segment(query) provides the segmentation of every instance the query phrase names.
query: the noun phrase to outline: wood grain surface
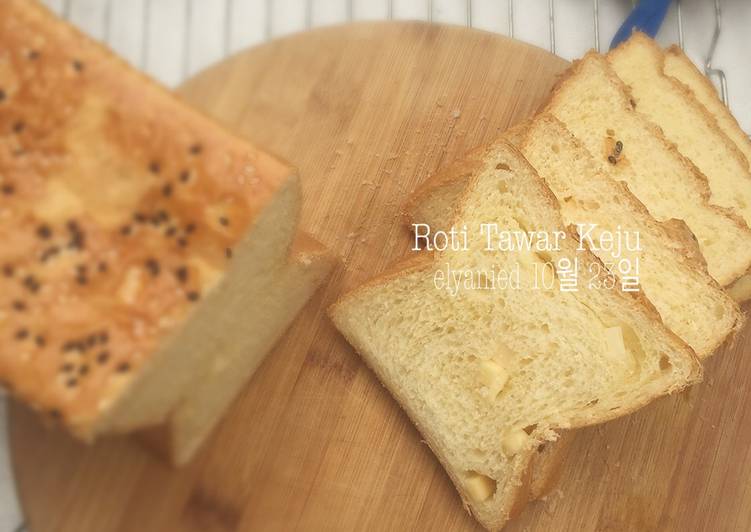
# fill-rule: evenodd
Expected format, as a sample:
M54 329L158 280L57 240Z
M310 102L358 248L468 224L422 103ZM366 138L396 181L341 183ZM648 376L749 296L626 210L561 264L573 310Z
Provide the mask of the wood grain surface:
M255 375L195 463L174 472L130 439L112 439L86 449L57 432L47 430L19 405L12 408L11 438L20 497L32 532L146 532L286 530L471 530L478 527L464 511L447 477L404 414L330 324L323 311L342 291L357 285L408 253L409 236L400 219L400 207L409 192L432 172L470 148L493 139L509 125L533 113L566 63L539 49L480 31L415 23L372 23L325 29L286 38L240 54L196 77L182 91L187 100L300 166L305 199L302 225L340 255L342 264ZM748 407L751 378L747 329L735 344L708 362L706 383L681 395L664 399L627 418L580 432L555 493L531 505L508 530L751 530L751 411Z

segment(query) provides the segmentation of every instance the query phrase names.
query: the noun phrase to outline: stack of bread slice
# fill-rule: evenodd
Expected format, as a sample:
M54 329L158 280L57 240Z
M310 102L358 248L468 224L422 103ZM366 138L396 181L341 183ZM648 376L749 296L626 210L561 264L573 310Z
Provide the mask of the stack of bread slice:
M727 289L741 302L749 297L742 289L751 263L751 233L744 215L748 185L747 138L703 78L677 48L664 52L647 38L638 34L607 56L590 53L574 64L558 84L539 115L509 131L493 146L474 152L430 178L412 196L405 209L410 224L428 224L432 231L470 226L502 219L510 226L534 230L547 227L537 199L531 198L530 189L541 190L560 223L570 228L610 275L627 280L612 249L601 245L600 234L627 229L639 232L642 247L626 253L632 264L638 262L642 311L649 308L660 331L703 359L710 356L742 327L745 317ZM553 424L541 418L523 418L525 438L512 430L518 419L507 414L536 401L541 384L530 379L528 357L542 356L552 370L539 377L547 395L564 408L570 388L557 370L571 355L550 304L573 316L562 301L550 297L543 303L527 292L515 302L516 291L468 291L459 298L445 300L422 278L438 263L472 268L482 261L509 260L487 253L459 254L448 250L398 268L347 295L330 310L335 323L400 402L443 463L471 512L489 529L497 529L530 498L543 496L562 457L562 450L575 432L567 429L603 420L592 416L584 421L560 409ZM617 352L641 361L662 356L642 333L619 322L618 341L612 342L612 314L585 303L593 313L591 325L568 325L575 335L600 328L606 340L600 352L578 352L595 358ZM507 468L509 433L531 447L554 441L532 456L524 456L525 469ZM611 381L596 404L622 394ZM541 320L535 325L518 326L529 314ZM529 258L517 257L522 273L529 270ZM482 438L486 422L498 436ZM663 360L659 366L672 373L675 362ZM578 382L580 368L564 375ZM610 358L616 369L623 356ZM686 376L679 388L696 380ZM745 186L743 194L728 192Z
M0 61L0 206L2 212L0 260L0 378L13 395L66 427L85 442L112 433L137 432L161 425L173 460L182 464L192 456L238 391L330 270L333 260L319 243L297 231L301 197L297 172L279 159L231 133L183 103L34 2L25 0L0 1L0 42L4 51Z

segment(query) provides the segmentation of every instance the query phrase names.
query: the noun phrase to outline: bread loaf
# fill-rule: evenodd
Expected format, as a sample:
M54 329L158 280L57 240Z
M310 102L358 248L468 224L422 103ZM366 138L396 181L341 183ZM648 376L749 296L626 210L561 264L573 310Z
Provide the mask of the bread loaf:
M748 163L751 159L751 138L742 130L737 121L728 108L720 99L714 86L707 77L702 74L678 46L672 46L666 50L664 58L664 73L682 84L704 107L716 120L717 125L726 136L731 139L743 155ZM751 299L751 276L746 275L735 282L729 289L730 294L738 301L745 301Z
M0 260L0 377L15 396L65 424L76 435L87 440L106 432L131 430L161 423L213 366L220 348L225 360L241 356L243 346L226 341L248 333L247 309L255 304L248 291L248 279L273 279L272 271L285 265L298 218L300 188L294 169L202 116L32 1L6 0L0 4L0 210L2 214Z
M601 422L630 412L660 395L681 389L699 378L702 371L693 351L664 327L655 311L642 297L622 292L616 280L609 288L599 262L566 231L555 198L520 154L508 144L501 142L476 152L450 170L458 175L470 175L466 191L458 206L455 227L468 226L468 248L460 251L449 250L411 260L348 294L329 310L335 324L381 379L415 423L448 472L470 512L488 529L497 530L526 499L526 471L540 444L557 438L557 430ZM496 223L501 230L566 234L559 244L540 253L521 250L485 252L485 240L479 230L480 223ZM489 273L519 266L521 282L513 288L475 289L463 285L453 294L436 286L436 271L447 266L456 271ZM593 272L593 283L582 283L575 292L561 286L566 261L577 263L583 272ZM555 265L555 282L549 287L535 287L536 268L547 261Z
M605 58L595 53L588 53L584 58L574 64L555 89L545 110L558 118L603 166L610 177L618 181L624 181L632 192L658 221L666 221L674 218L685 222L696 237L710 273L722 286L728 286L747 272L751 263L751 232L743 219L729 210L712 202L706 177L665 138L661 130L641 114L627 87L616 75Z

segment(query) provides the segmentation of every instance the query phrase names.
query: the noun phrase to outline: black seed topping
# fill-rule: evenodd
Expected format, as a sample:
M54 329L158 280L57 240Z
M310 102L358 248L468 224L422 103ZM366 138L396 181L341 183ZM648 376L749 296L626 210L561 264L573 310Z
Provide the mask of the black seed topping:
M182 183L187 183L190 179L190 171L188 170L183 170L180 174L179 178Z
M177 229L175 226L171 226L166 230L165 235L168 237L172 237L177 233Z
M161 166L159 162L157 161L152 161L149 165L149 169L151 173L158 174L161 170Z
M97 362L98 363L102 365L106 363L109 359L110 355L108 351L103 351L98 354L96 358Z
M109 342L109 334L107 331L103 331L99 333L99 341L101 344L105 344Z
M75 370L75 366L73 363L67 362L69 363L65 363L60 367L60 371L64 373L69 373Z
M30 50L28 54L28 58L31 60L35 60L39 58L40 54L37 50Z
M77 60L73 60L72 65L75 71L80 72L84 71L85 66L83 62L79 60L75 59Z
M163 186L162 191L162 195L165 197L169 197L171 196L173 192L173 188L172 184L168 183Z
M200 298L200 294L196 291L191 291L187 293L187 299L192 302L196 301Z
M15 339L21 341L21 340L25 340L29 336L29 332L26 328L22 328L18 330L17 330L15 334Z
M117 366L116 371L120 373L124 373L129 371L131 367L129 362L122 362Z
M178 245L181 247L187 247L188 243L187 239L183 238L179 238L177 241Z
M202 145L199 143L197 143L190 146L189 151L192 155L196 155L201 153L203 149Z
M60 250L58 246L51 246L43 251L40 257L40 261L44 263L54 256L58 254Z
M35 342L38 347L42 348L46 346L46 339L45 337L41 335L37 335L35 338Z
M33 293L39 292L40 285L33 275L28 275L23 279L23 284L27 289Z
M23 132L26 126L24 122L22 121L18 121L13 124L13 132L19 134Z
M611 155L609 156L608 157L608 162L612 164L616 164L617 162L617 160L615 156Z
M72 219L67 222L66 226L69 232L73 233L80 232L80 227L78 223L75 219Z
M2 89L0 89L0 102L1 102L5 100L7 96L6 92Z
M233 256L233 252L232 248L226 248L225 250L225 254L227 259L231 259Z
M12 277L14 274L14 269L12 265L8 264L4 264L2 268L3 274L6 277Z
M78 382L78 379L74 377L72 377L66 381L66 385L68 388L72 388L77 386Z
M54 420L59 420L62 416L61 412L60 411L56 409L53 409L49 411L49 413L50 417Z
M108 264L105 262L103 261L98 264L97 268L100 273L106 273L108 270Z
M129 225L124 225L126 226L121 227L120 232L123 236L127 236L131 234L132 233L132 229L131 228Z
M620 140L616 142L615 146L615 150L616 154L620 154L621 153L623 148L623 144Z
M145 265L147 269L151 274L154 278L160 274L160 266L157 260L152 258L146 259Z
M230 222L228 218L226 217L220 217L218 221L223 226L228 226Z
M71 235L71 239L68 245L69 249L83 249L85 246L85 235L75 220L68 221L67 227Z
M189 276L189 272L187 268L187 267L182 266L178 268L177 268L175 272L175 274L179 282L183 283L187 282Z
M87 284L88 280L88 269L86 265L81 264L76 266L76 280L79 284L83 285Z
M20 300L14 300L12 304L13 309L19 312L24 312L27 308L26 303Z
M145 223L147 220L146 216L142 213L136 211L133 215L133 220L138 223Z
M1 189L3 194L6 195L12 195L15 193L15 189L14 185L10 184L3 184Z
M89 366L86 364L82 364L79 368L78 374L80 375L78 376L84 376L88 374L89 370Z
M193 223L188 223L190 224L186 225L185 230L186 234L190 234L194 233L196 229L196 225Z
M87 349L95 346L98 342L98 336L97 334L93 334L86 338L85 344Z
M48 239L52 237L52 229L47 225L42 225L37 228L37 236L42 239Z

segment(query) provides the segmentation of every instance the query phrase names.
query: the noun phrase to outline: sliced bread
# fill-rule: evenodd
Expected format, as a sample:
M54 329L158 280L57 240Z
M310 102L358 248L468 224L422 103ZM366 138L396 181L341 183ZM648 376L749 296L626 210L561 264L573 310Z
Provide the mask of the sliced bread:
M711 202L729 209L743 218L747 224L751 224L751 174L746 158L736 144L720 127L717 120L695 96L691 89L664 72L666 59L663 50L651 39L642 33L637 32L615 49L608 53L607 57L615 72L629 87L639 112L662 129L668 141L675 144L680 152L693 162L707 178L711 193ZM736 135L739 128L732 118L725 118L726 124L735 123Z
M626 86L617 76L606 59L592 51L576 62L556 87L545 110L558 118L602 165L606 172L615 180L624 181L630 190L658 221L666 221L674 218L684 222L696 237L710 273L722 286L728 286L746 273L751 265L751 231L741 217L731 211L710 201L710 190L705 176L665 138L661 130L640 113Z
M285 266L297 223L300 199L296 170L206 118L33 1L22 0L0 1L0 110L0 181L3 218L0 231L0 377L14 396L65 424L76 435L87 440L106 432L133 430L162 422L214 365L219 347L226 358L248 354L226 340L247 334L246 310L255 306L248 293L247 278L274 279L273 269Z
M701 367L693 351L665 327L655 311L642 296L623 292L617 281L604 273L600 262L565 229L555 197L515 148L503 141L475 153L452 170L471 175L457 210L456 227L469 229L466 248L421 255L342 297L330 310L333 321L405 409L448 472L469 511L488 529L497 530L526 500L525 475L538 446L557 437L557 430L601 422L630 412L661 395L682 389L700 378ZM493 224L506 235L536 234L541 249L487 250L480 224ZM464 274L454 293L440 285L438 277L447 269ZM491 285L489 279L513 271L521 272L514 286ZM579 272L587 272L574 291L569 291L567 266L577 264ZM551 283L534 286L540 272L552 268ZM553 245L546 246L541 235L564 235Z
M671 46L666 50L664 60L664 73L673 79L683 84L715 119L717 124L724 134L732 140L744 156L747 162L751 162L751 139L742 129L733 115L728 108L721 100L714 86L707 77L702 74L678 46ZM734 283L729 289L729 293L738 301L745 301L751 299L751 276L746 275Z
M190 460L220 420L224 411L240 392L245 384L294 318L328 274L334 263L333 258L322 245L306 235L299 235L293 246L289 265L272 273L272 279L248 279L248 290L254 294L253 303L243 314L248 327L243 336L225 340L241 343L241 349L224 350L221 346L213 365L200 381L191 387L191 392L170 415L165 425L147 433L147 439L176 466L184 465ZM235 358L223 356L226 351Z

